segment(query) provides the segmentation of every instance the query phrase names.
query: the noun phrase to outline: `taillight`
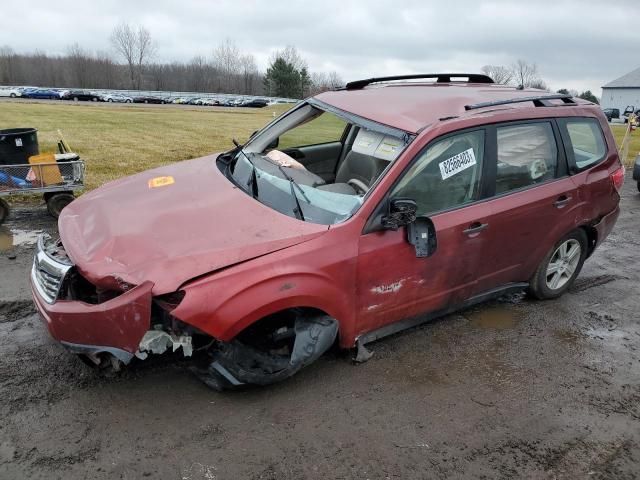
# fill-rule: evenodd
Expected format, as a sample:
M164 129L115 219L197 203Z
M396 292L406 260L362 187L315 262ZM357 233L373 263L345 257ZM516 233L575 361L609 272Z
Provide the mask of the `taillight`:
M613 185L619 194L624 184L625 173L625 169L623 165L621 167L614 171L610 176Z

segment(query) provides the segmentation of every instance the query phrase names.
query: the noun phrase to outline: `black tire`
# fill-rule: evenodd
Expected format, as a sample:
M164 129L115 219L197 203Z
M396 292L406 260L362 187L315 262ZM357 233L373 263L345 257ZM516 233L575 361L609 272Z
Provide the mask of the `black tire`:
M144 103L147 104L150 102L148 100L144 100Z
M132 103L132 100L126 100L125 103Z
M73 97L73 101L77 101L76 102L79 100L78 97Z
M98 100L98 98L97 97L93 97L92 100L93 102L97 102Z
M11 93L10 96L12 98L16 98L16 94L15 93Z
M588 239L584 229L577 229L567 235L558 241L543 259L530 281L528 292L534 297L541 300L552 299L557 298L564 294L571 286L579 274L586 258L588 251ZM580 245L579 259L571 275L562 285L557 288L551 288L548 284L548 269L551 261L562 244L575 240Z
M107 101L110 103L113 103L114 100L111 98L110 97Z
M49 214L55 218L58 218L61 212L67 205L73 201L75 197L70 193L56 193L46 198L47 208Z
M10 210L9 206L7 202L1 198L0 199L0 225L4 223L4 221L8 218L10 211Z

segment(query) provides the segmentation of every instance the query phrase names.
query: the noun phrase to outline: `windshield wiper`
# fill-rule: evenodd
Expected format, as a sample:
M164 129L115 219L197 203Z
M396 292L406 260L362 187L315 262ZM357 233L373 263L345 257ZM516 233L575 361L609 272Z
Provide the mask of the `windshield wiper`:
M298 219L304 221L304 217L302 209L297 195L295 191L296 187L300 192L307 203L311 204L310 200L309 200L304 191L296 181L283 169L281 165L273 161L266 156L262 157L269 162L277 167L281 173L290 183L291 193L295 203L294 213Z
M236 139L231 139L239 151L251 165L252 169L251 175L248 182L247 182L246 186L251 188L251 193L253 198L258 198L258 193L257 176L255 164L253 162L249 157L243 150L243 145L239 144Z

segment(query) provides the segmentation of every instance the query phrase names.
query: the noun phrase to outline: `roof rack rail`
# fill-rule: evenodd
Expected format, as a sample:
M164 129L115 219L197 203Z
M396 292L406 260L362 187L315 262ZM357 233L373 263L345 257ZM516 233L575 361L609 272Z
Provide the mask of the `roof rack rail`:
M549 107L562 106L560 105L551 103L550 100L562 100L564 105L576 105L572 95L568 94L557 94L555 95L535 96L527 97L523 97L510 99L485 102L467 105L465 105L465 110L471 110L494 106L506 105L516 103L533 102L535 107Z
M436 79L436 83L448 83L454 81L453 78L467 78L466 83L477 83L492 84L496 82L490 77L483 74L455 73L436 73L434 74L419 74L379 77L375 77L367 79L353 81L346 84L345 89L348 90L361 89L370 84L374 83L387 82L401 80L425 79L430 78Z

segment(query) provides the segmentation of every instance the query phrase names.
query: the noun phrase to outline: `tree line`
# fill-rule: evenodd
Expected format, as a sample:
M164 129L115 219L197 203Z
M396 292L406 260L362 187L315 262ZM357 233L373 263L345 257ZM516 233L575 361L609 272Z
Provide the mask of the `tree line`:
M494 65L486 65L481 68L482 73L492 77L497 84L512 85L524 88L536 88L549 91L548 84L540 77L536 63L529 63L521 59L519 59L510 66ZM563 88L556 91L557 93L564 94L570 94L574 97L581 98L599 104L599 99L589 90L580 92Z
M224 93L302 98L341 86L343 82L336 72L310 72L307 63L292 45L272 54L267 72L260 72L253 54L241 51L232 40L226 39L213 49L210 56L195 56L188 61L156 62L158 48L149 31L144 27L122 23L114 28L109 39L110 49L93 52L87 50L77 43L68 46L65 55L50 55L42 51L31 53L17 53L9 46L0 47L0 85L21 85L71 88L173 91L187 91L207 93Z

